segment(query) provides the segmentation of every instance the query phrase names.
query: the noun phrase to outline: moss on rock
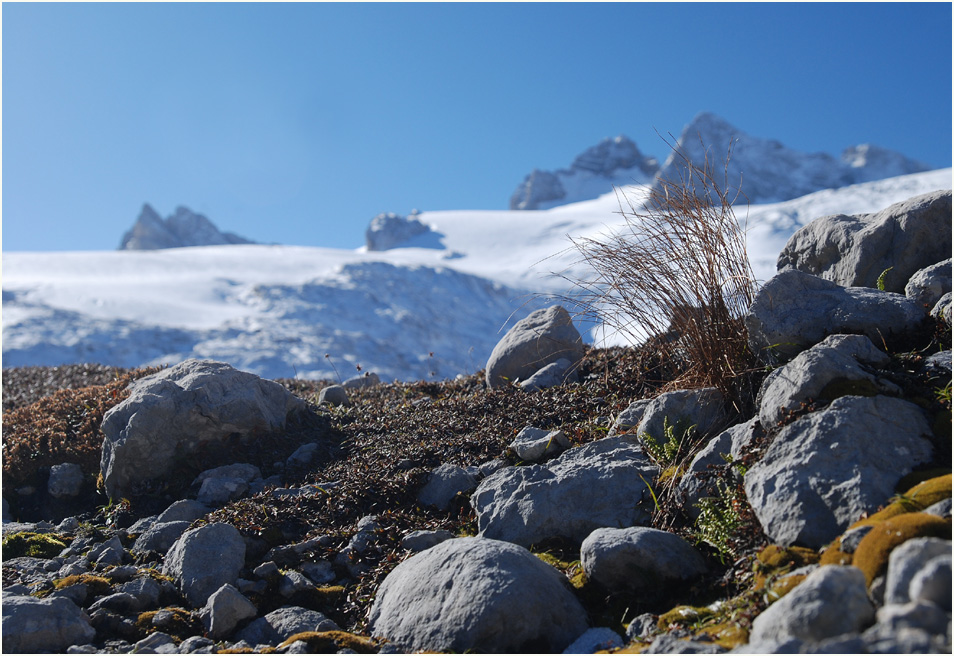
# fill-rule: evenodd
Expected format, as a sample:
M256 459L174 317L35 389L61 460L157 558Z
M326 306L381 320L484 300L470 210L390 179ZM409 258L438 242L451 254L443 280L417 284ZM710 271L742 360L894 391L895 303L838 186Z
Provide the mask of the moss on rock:
M56 557L71 542L72 538L54 533L40 533L25 531L12 534L2 540L2 559L6 560L18 557L30 557L47 559Z
M308 646L308 653L337 653L341 651L347 649L357 653L377 653L379 645L371 638L343 631L326 631L322 632L308 631L292 635L278 646L279 649L285 648L297 641L302 641Z
M863 571L868 585L886 570L889 556L892 550L907 540L918 537L936 537L951 540L951 521L933 515L918 512L899 515L876 524L861 541L854 553L852 564Z

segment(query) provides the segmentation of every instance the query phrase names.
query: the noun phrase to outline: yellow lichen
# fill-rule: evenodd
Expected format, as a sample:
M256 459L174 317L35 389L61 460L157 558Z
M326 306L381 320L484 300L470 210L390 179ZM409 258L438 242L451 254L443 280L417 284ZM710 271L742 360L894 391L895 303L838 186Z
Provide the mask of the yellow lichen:
M770 545L759 551L754 568L754 581L756 589L762 589L770 577L807 565L819 563L819 554L811 549L796 546L784 547L777 545Z
M874 526L889 519L908 513L919 512L944 499L951 498L952 482L951 473L920 482L892 500L886 507L870 516L853 524L850 528L856 528L862 526Z
M685 605L680 605L661 615L657 622L657 626L662 630L666 630L669 626L678 624L687 625L697 622L712 616L714 611L706 607L697 607Z
M337 653L346 648L358 653L377 653L379 647L373 639L342 631L326 631L322 632L308 631L295 634L291 636L279 645L279 649L287 647L297 641L305 642L310 653Z
M908 513L893 517L877 524L864 536L853 555L852 564L864 572L868 585L886 570L889 555L893 549L909 539L917 537L936 537L951 540L951 522L936 516L924 513Z

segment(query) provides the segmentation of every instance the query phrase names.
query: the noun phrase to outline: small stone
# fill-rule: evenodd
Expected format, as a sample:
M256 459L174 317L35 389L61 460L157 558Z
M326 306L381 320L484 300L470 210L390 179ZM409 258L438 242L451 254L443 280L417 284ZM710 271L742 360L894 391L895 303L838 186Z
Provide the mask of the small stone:
M80 492L82 487L84 475L80 465L73 463L63 463L52 467L50 471L50 475L48 483L48 490L50 495L56 498L61 498L77 496Z
M454 538L454 534L446 530L436 530L432 531L418 530L411 533L402 538L401 548L416 552L423 551L440 543L446 540Z
M333 406L347 406L351 405L346 389L340 385L332 385L322 389L319 394L318 404L321 405L325 404Z

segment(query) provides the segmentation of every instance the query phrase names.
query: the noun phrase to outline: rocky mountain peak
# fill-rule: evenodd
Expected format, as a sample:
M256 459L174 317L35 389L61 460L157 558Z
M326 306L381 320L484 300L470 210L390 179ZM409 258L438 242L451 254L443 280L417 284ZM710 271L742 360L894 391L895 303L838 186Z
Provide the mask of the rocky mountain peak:
M751 136L714 113L706 111L698 114L685 126L675 144L676 152L670 153L660 168L654 158L643 155L631 140L623 136L604 140L577 156L570 168L554 172L534 170L518 187L510 201L510 209L542 209L597 197L612 190L614 186L641 183L661 184L658 179L678 183L687 177L687 158L697 169L708 163L717 183L726 186L730 197L741 187L743 200L753 203L774 202L792 199L823 189L835 188L930 170L930 166L906 157L902 154L869 144L848 147L839 158L827 153L807 153L789 148L777 140Z
M152 250L182 247L256 243L229 232L222 232L204 215L198 214L183 206L177 207L174 214L164 220L147 202L143 207L135 224L123 237L119 250Z

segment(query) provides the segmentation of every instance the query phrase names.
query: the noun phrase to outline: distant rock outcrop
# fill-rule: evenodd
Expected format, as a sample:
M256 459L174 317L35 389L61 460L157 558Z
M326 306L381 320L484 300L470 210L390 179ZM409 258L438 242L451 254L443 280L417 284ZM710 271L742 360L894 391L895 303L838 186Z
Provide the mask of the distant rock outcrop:
M561 169L555 172L534 169L517 188L510 200L510 209L529 210L546 208L554 205L593 198L612 189L614 185L650 181L658 168L657 161L651 157L644 156L633 141L621 135L614 138L605 138L598 144L589 148L575 158L569 169Z
M430 227L422 222L417 217L418 212L414 211L407 217L392 212L382 213L374 217L366 231L366 246L368 251L382 251L391 249L403 244L413 238L431 232Z
M152 250L183 247L240 244L249 244L256 243L229 232L221 232L207 217L195 213L183 206L177 208L174 214L163 220L149 204L145 204L134 226L123 237L119 250Z

